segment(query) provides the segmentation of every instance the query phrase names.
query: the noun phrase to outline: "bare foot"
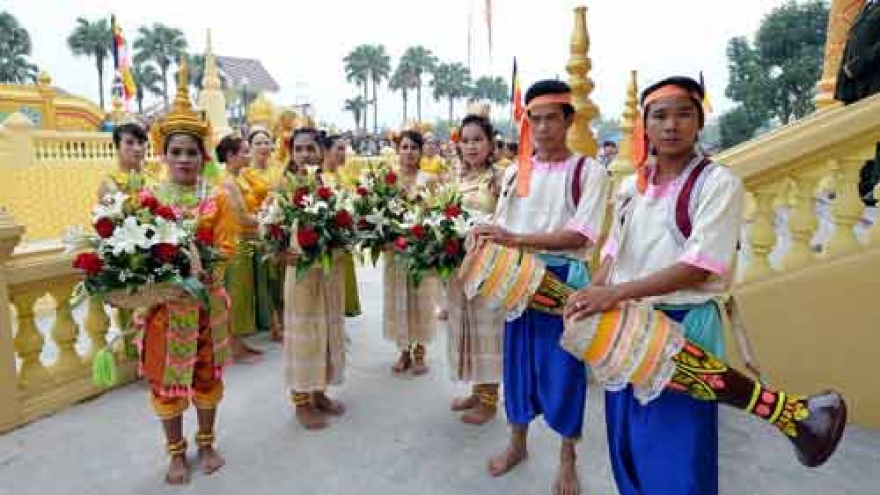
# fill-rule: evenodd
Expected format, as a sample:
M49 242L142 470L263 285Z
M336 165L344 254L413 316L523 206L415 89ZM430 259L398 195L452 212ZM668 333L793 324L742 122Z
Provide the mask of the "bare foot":
M479 404L479 398L475 395L471 395L463 398L457 398L453 400L451 407L451 411L464 411L469 410L475 407Z
M411 357L409 352L402 352L398 360L392 368L393 372L398 374L403 373L410 369L412 362Z
M222 468L225 464L225 459L211 446L199 448L198 454L199 464L202 471L205 475L210 475Z
M412 375L419 376L427 374L429 370L429 368L424 361L420 360L416 360L413 364L412 369Z
M478 426L486 423L492 420L496 416L497 408L481 403L479 403L476 407L462 415L461 420L465 423Z
M270 337L272 341L277 342L283 342L283 326L277 323L272 323L270 330Z
M318 430L326 428L328 424L324 415L317 410L311 407L311 405L304 406L296 406L296 417L305 428L309 430Z
M503 453L491 458L488 465L489 473L494 477L502 476L522 462L527 458L527 452L524 448L520 448L510 445Z
M255 355L260 355L264 354L264 350L259 348L253 347L246 342L242 340L242 345L245 351L248 353Z
M440 321L448 321L449 315L448 311L444 309L441 309L436 311L436 318Z
M190 480L190 473L185 454L171 456L169 467L166 476L166 482L171 485L180 485L187 484Z
M581 489L576 467L576 462L572 459L561 461L553 489L553 495L580 495Z
M346 409L341 402L332 400L324 393L315 393L313 396L313 403L318 411L335 416L340 416L344 414Z

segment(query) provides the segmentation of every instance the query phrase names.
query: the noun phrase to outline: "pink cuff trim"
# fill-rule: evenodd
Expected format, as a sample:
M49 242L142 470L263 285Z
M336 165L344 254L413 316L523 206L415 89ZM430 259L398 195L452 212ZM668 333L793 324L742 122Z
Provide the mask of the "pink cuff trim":
M601 252L601 256L602 260L609 258L613 259L616 258L619 248L618 244L615 238L609 237L606 241L603 247Z
M588 238L591 242L595 244L598 240L598 236L595 231L590 227L586 225L579 223L575 221L571 221L565 226L565 230L577 232Z
M727 275L728 269L727 265L702 254L698 253L685 253L678 261L703 269L723 277Z

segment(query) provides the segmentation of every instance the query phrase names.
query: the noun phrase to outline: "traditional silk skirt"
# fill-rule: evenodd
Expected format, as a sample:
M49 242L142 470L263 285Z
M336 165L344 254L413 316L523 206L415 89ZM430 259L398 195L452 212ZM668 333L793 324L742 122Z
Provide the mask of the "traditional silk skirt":
M296 280L296 271L292 269L286 272L285 286L284 339L283 347L285 380L289 389L298 392L324 391L329 385L342 384L345 365L346 336L344 329L344 269L339 257L335 259L329 276L319 267L311 269L301 280Z
M457 274L448 281L446 293L448 300L448 359L452 380L475 384L492 383L500 383L502 376L503 335L505 323L505 313L501 310L489 308L481 297L468 300L464 292L463 283Z
M353 254L347 253L342 256L340 260L344 272L345 316L350 317L360 316L361 312L357 279Z
M253 245L248 242L241 242L236 253L231 259L226 268L226 289L231 301L231 333L235 336L244 336L255 332L256 328L255 301L254 250Z
M386 252L383 257L384 272L383 317L383 337L396 343L399 350L409 350L412 344L427 344L433 341L436 331L437 322L435 311L436 295L438 291L438 282L435 276L426 276L417 288L409 279L406 268L395 261L392 253Z

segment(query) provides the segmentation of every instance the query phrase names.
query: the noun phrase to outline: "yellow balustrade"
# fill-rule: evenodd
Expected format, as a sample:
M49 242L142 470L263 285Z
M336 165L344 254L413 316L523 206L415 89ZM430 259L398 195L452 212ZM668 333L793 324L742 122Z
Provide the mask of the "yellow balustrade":
M876 294L876 277L880 270L880 245L876 223L869 233L871 242L861 241L855 230L867 212L858 192L859 171L873 155L880 136L880 94L849 106L829 108L726 151L716 157L742 178L751 200L747 220L747 255L743 256L744 277L734 288L758 358L775 385L791 389L809 391L832 386L843 391L849 401L852 422L880 428L880 400L874 383L863 378L875 373L876 349L880 348L880 336L875 329L880 317L880 307L871 303ZM820 215L816 206L820 200L830 200L830 210ZM784 251L778 242L784 238L792 240ZM779 263L770 263L774 251ZM779 221L784 211L787 222Z
M70 298L72 289L82 277L71 268L71 257L64 254L59 246L22 246L13 253L13 248L21 241L22 230L5 211L0 210L0 294L4 301L0 310L0 402L4 405L0 414L0 432L46 415L103 392L91 383L91 357L105 342L109 321L102 305L93 302L83 328L74 321ZM135 363L125 361L124 356L119 354L121 384L133 380L135 376ZM86 333L91 341L90 349L84 356L79 353L75 345L82 332ZM48 314L36 310L47 294L55 301ZM47 363L40 359L50 341L55 345L54 359ZM52 323L47 333L40 330L37 319ZM15 317L9 310L10 304L15 310ZM21 365L16 367L16 355Z
M72 225L88 225L98 186L103 177L117 166L117 157L111 134L94 132L64 132L34 129L22 114L11 114L0 127L0 205L5 207L27 227L28 242L59 238L64 230ZM146 157L148 173L156 174L158 158L148 148Z

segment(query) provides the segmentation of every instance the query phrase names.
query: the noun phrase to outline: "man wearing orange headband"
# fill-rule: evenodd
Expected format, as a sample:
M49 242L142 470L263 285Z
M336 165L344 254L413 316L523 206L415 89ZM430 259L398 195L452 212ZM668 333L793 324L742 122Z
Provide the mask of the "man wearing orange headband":
M606 394L606 418L611 462L620 495L718 494L718 402L743 409L771 423L792 439L802 463L815 467L826 460L838 443L846 415L842 398L833 392L805 398L770 389L719 361L724 357L724 334L718 302L729 288L743 211L744 191L742 183L728 168L714 163L702 154L696 143L704 122L703 87L690 78L672 77L647 88L641 98L643 111L636 128L636 175L623 183L617 197L612 231L602 251L603 262L592 285L569 298L565 316L573 321L613 309L628 301L644 301L680 324L686 338L713 356L721 375L700 367L699 358L688 361L692 374L675 374L669 387L658 397L642 406L631 387Z
M548 80L535 83L525 95L526 111L520 123L520 154L518 162L506 169L493 225L476 227L477 237L508 246L538 252L550 271L572 287L581 288L590 281L584 262L602 227L609 188L605 169L594 160L571 153L566 144L567 132L573 122L574 110L569 86L561 81ZM558 345L563 329L562 317L529 308L520 316L506 324L503 363L505 408L511 427L510 443L505 452L491 459L489 469L492 476L500 476L525 459L528 426L535 417L542 414L550 427L562 437L560 465L553 493L566 495L581 493L576 469L575 444L582 432L587 385L585 368Z

